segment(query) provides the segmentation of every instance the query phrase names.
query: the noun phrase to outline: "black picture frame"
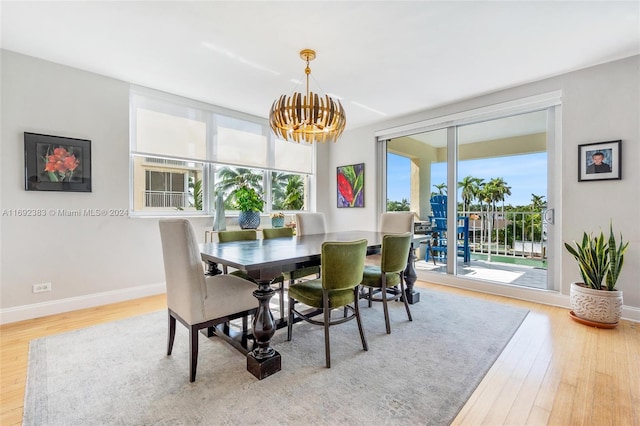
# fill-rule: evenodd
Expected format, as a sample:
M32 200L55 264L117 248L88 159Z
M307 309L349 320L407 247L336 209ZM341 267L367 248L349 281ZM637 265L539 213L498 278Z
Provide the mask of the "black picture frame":
M25 191L59 191L82 192L92 192L91 177L91 141L86 139L79 139L66 137L24 132L25 180Z
M364 208L364 195L365 183L364 179L365 175L364 163L360 163L350 165L338 166L336 175L337 183L337 208Z
M620 180L622 176L621 171L621 160L622 156L621 145L621 140L598 142L578 145L578 181Z

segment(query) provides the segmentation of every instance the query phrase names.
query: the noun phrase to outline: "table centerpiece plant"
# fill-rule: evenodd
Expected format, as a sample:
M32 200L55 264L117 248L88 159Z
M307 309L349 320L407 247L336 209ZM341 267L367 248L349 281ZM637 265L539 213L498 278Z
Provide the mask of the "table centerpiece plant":
M255 189L251 187L246 182L240 181L235 192L235 208L240 211L238 218L238 223L242 229L256 229L260 224L260 213L263 212L264 204L265 203L262 197Z

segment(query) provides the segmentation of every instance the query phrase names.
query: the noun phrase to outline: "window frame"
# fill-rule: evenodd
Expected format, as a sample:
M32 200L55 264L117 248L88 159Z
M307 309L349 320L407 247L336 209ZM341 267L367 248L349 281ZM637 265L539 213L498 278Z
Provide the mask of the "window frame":
M272 211L272 193L271 176L273 172L301 175L305 183L305 189L303 209L313 204L311 198L314 193L311 189L311 183L315 182L316 166L316 149L314 145L309 146L311 153L308 173L297 170L285 170L275 168L276 160L276 138L265 119L236 111L173 95L138 86L130 86L130 127L129 156L130 166L129 189L129 217L209 217L215 214L214 208L213 189L216 183L215 174L217 167L222 166L252 169L261 172L263 176L263 197L266 202L262 216L268 216ZM136 207L135 195L136 187L136 176L140 179L140 167L145 167L134 159L147 157L167 161L195 162L202 165L202 210L160 209L147 210L149 207ZM206 158L191 158L164 154L160 152L146 152L137 150L137 116L138 108L204 122L206 129ZM267 154L263 165L231 163L219 160L216 155L217 141L217 116L226 117L247 122L249 126L259 126L262 135L266 138ZM228 210L224 212L228 216L235 216L239 212L235 210ZM285 213L291 214L301 210L286 210ZM142 178L144 179L148 169L143 168ZM142 186L147 186L145 181Z

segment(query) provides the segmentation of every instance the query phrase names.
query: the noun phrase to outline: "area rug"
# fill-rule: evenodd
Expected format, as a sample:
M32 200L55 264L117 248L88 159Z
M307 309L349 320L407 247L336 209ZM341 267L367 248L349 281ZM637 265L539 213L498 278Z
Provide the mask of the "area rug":
M408 321L402 303L390 303L391 335L386 335L381 303L369 308L361 301L364 326L370 349L363 352L355 320L331 328L332 369L325 368L323 328L305 323L295 324L292 342L286 342L286 329L278 330L271 344L282 356L282 371L260 381L246 371L246 359L222 340L200 335L200 350L196 382L188 382L188 335L185 327L178 325L172 357L165 355L167 319L164 311L143 315L31 341L24 413L24 425L286 425L290 424L339 425L403 424L436 425L450 424L523 321L529 311L509 306L420 288L421 302L411 306L413 322Z

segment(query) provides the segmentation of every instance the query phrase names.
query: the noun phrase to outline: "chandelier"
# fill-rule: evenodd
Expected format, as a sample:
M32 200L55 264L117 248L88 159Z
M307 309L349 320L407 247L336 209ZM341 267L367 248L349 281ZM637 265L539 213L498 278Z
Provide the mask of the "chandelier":
M308 63L316 58L315 50L305 49L300 52L300 56L306 63L305 73L306 77L306 95L296 92L289 96L283 95L274 102L270 110L269 119L271 128L277 137L296 142L305 141L309 143L331 141L336 142L346 126L346 118L344 109L339 101L333 99L327 95L321 96L309 91L309 75L312 73Z

